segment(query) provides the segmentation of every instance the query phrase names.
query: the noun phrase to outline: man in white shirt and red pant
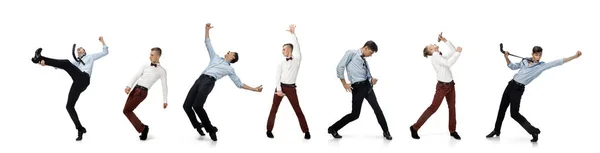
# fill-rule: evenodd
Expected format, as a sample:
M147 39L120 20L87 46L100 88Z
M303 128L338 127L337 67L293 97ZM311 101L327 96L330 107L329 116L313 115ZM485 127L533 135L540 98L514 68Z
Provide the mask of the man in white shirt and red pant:
M142 134L139 136L140 140L146 140L149 131L149 127L141 122L138 118L133 111L147 96L148 91L159 78L160 78L162 84L163 98L163 108L166 109L167 105L167 95L168 91L167 82L167 74L165 69L159 64L159 60L162 54L162 50L158 47L156 47L151 49L150 55L150 59L151 63L143 66L140 69L135 75L125 90L125 93L129 95L123 110L124 114L132 124L138 133Z
M275 93L273 98L273 102L267 123L267 130L266 135L270 138L275 138L272 132L277 111L280 104L284 96L286 96L290 102L293 109L297 117L302 131L305 135L304 138L309 139L311 138L306 120L304 115L300 107L296 90L296 86L295 84L302 57L301 58L300 47L297 38L295 34L295 25L290 25L288 30L292 35L293 43L288 43L283 45L282 53L286 58L279 64L277 68L276 79L276 88Z
M450 68L456 62L462 51L462 47L455 48L453 44L445 39L440 32L438 36L438 41L442 41L447 44L451 51L443 55L439 50L439 46L433 44L429 45L424 48L423 53L424 57L431 56L431 62L436 72L438 81L436 85L436 92L433 99L432 104L427 108L416 122L410 128L412 138L416 139L420 139L417 132L420 128L427 120L431 115L436 112L445 96L447 102L449 114L449 131L451 136L459 141L461 138L456 131L456 124L455 101L455 85Z

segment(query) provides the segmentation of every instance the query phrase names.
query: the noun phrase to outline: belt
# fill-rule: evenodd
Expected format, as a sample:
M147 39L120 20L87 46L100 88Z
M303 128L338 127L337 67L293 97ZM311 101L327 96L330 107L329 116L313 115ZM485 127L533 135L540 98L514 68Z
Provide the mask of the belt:
M454 84L454 81L453 80L449 82L446 82L438 81L439 84L443 84L446 85L450 84Z
M281 85L282 86L295 88L297 86L294 84L290 84L280 83Z
M148 88L138 85L136 85L135 88L138 88L144 91L148 91Z
M200 78L204 77L208 77L210 79L216 80L216 78L212 76L204 74L203 73L200 77Z
M358 85L367 83L371 83L367 80L362 81L353 83L351 84L353 85Z
M514 79L510 81L510 82L514 83L519 86L524 87L525 87L525 85L516 81Z

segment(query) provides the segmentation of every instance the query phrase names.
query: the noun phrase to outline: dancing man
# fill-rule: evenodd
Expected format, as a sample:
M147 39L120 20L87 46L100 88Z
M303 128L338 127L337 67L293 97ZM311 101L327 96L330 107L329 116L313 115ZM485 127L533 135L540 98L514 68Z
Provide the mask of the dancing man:
M262 85L254 88L242 83L236 74L231 64L236 63L239 59L238 53L229 51L227 53L224 57L219 57L214 50L209 35L209 30L213 27L209 22L205 26L205 44L209 54L210 62L207 68L203 72L201 76L197 79L187 95L183 107L194 128L202 135L201 128L204 127L213 141L217 141L216 133L218 129L212 125L204 108L204 105L208 96L212 90L217 80L227 76L232 80L237 87L252 91L258 92L262 92ZM195 115L197 115L202 123L198 122Z
M424 57L431 56L431 62L436 72L437 79L436 90L432 103L423 113L417 121L417 122L410 126L410 130L412 138L416 139L420 139L420 138L417 132L420 128L427 120L428 118L436 112L445 96L448 105L449 115L449 125L448 125L450 134L454 139L460 140L461 138L456 131L455 95L455 85L452 74L450 68L456 62L462 51L462 47L455 48L453 44L440 34L438 36L438 41L443 41L450 48L450 52L449 52L444 55L439 51L439 46L432 44L427 46L423 49L423 53Z
M73 81L69 93L66 108L78 131L78 135L76 139L78 141L82 140L82 135L87 132L85 128L82 125L79 119L76 111L74 107L81 93L86 90L86 89L90 83L90 79L92 72L93 66L95 61L107 55L108 53L108 48L106 45L102 36L100 36L99 39L103 46L103 51L98 53L92 54L87 54L85 49L80 46L77 50L77 60L72 62L66 59L55 59L46 57L41 55L42 48L38 48L35 52L35 56L31 59L33 63L38 64L44 66L48 65L57 68L65 70L70 76Z
M142 66L125 89L125 93L129 95L123 110L124 115L126 116L138 133L142 134L139 136L140 140L146 140L149 131L149 127L141 122L138 118L133 111L143 100L147 97L148 91L159 78L160 78L162 84L163 98L163 108L166 109L167 105L167 95L168 91L167 82L167 73L164 67L161 66L159 60L162 54L162 50L158 47L156 47L151 49L150 56L150 64Z
M293 43L288 43L283 45L282 53L286 60L282 60L277 67L276 80L276 88L275 93L273 98L273 102L267 123L267 130L266 135L270 138L275 138L272 132L277 111L280 104L283 98L283 96L287 96L295 113L297 117L302 131L305 134L304 139L310 139L310 135L307 123L304 115L300 107L296 90L296 84L295 84L302 57L301 58L300 47L297 38L295 34L295 25L290 25L288 30L292 36Z
M494 130L485 137L490 138L498 135L499 137L502 124L507 108L510 106L511 117L523 127L532 137L531 142L538 142L538 136L541 132L538 128L534 127L524 116L519 113L521 98L525 90L525 86L527 85L539 76L544 71L557 66L561 65L579 57L583 54L578 50L576 54L570 57L558 59L547 63L540 61L542 56L542 48L539 46L534 46L532 50L532 57L528 58L524 58L518 62L512 63L508 57L509 54L508 50L504 52L504 56L507 66L512 70L519 70L508 83L508 84L503 93L499 108Z
M388 140L392 140L392 136L390 134L385 117L378 103L373 87L377 83L378 79L372 77L369 67L365 58L371 56L378 51L378 47L374 41L369 40L364 44L362 48L348 51L344 55L337 66L337 76L340 80L345 90L352 93L352 108L351 112L329 127L327 132L335 138L341 138L343 137L336 132L349 123L359 118L359 117L363 101L365 98L371 106L380 125L383 131L383 136ZM347 83L344 76L344 71L346 69L350 84Z

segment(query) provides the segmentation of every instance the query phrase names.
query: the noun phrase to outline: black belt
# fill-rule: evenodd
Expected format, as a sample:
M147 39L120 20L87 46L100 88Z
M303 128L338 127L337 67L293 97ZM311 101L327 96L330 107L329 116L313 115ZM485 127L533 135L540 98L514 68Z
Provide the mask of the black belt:
M213 79L211 80L216 81L216 78L215 77L204 74L203 73L200 77L200 78L207 77L210 79Z
M282 87L283 86L288 87L294 88L297 86L294 84L290 84L280 83Z
M446 85L450 84L454 84L454 83L453 79L451 82L446 82L438 81L439 84L443 84Z
M516 81L514 79L509 82L511 82L519 86L524 87L525 87L525 85Z
M369 80L365 80L363 81L357 82L350 84L354 86L356 85L359 85L367 83L370 83Z
M148 88L138 85L136 85L135 88L138 88L144 91L148 91Z

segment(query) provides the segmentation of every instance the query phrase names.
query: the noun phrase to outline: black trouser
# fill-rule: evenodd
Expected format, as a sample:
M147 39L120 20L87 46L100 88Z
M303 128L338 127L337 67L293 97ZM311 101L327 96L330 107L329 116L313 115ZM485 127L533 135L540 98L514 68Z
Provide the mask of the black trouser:
M349 123L359 118L363 101L365 98L371 106L379 123L381 127L384 132L388 132L388 128L386 120L382 111L377 101L377 99L371 84L367 81L362 81L364 82L359 82L352 84L352 109L351 113L346 115L338 121L328 128L330 130L337 131L339 130Z
M508 84L503 94L501 102L499 108L498 114L495 125L494 131L500 132L503 120L505 116L505 113L510 104L510 109L511 117L521 125L527 132L531 134L539 132L539 129L531 125L524 116L519 113L519 109L522 95L525 89L525 85L518 83L512 79Z
M211 133L216 132L210 121L208 117L206 112L203 107L206 101L207 97L210 93L215 85L216 79L208 75L202 74L195 82L189 91L184 103L183 107L194 128L200 128L200 124L197 120L195 115L197 115L205 128L206 132ZM196 114L193 114L195 110Z
M88 73L83 72L78 68L72 64L69 60L64 59L60 60L44 57L42 55L41 60L44 60L45 64L51 66L65 70L69 74L73 81L69 93L66 108L77 129L82 129L83 127L80 122L76 111L74 107L81 93L86 90L90 82L90 77Z

